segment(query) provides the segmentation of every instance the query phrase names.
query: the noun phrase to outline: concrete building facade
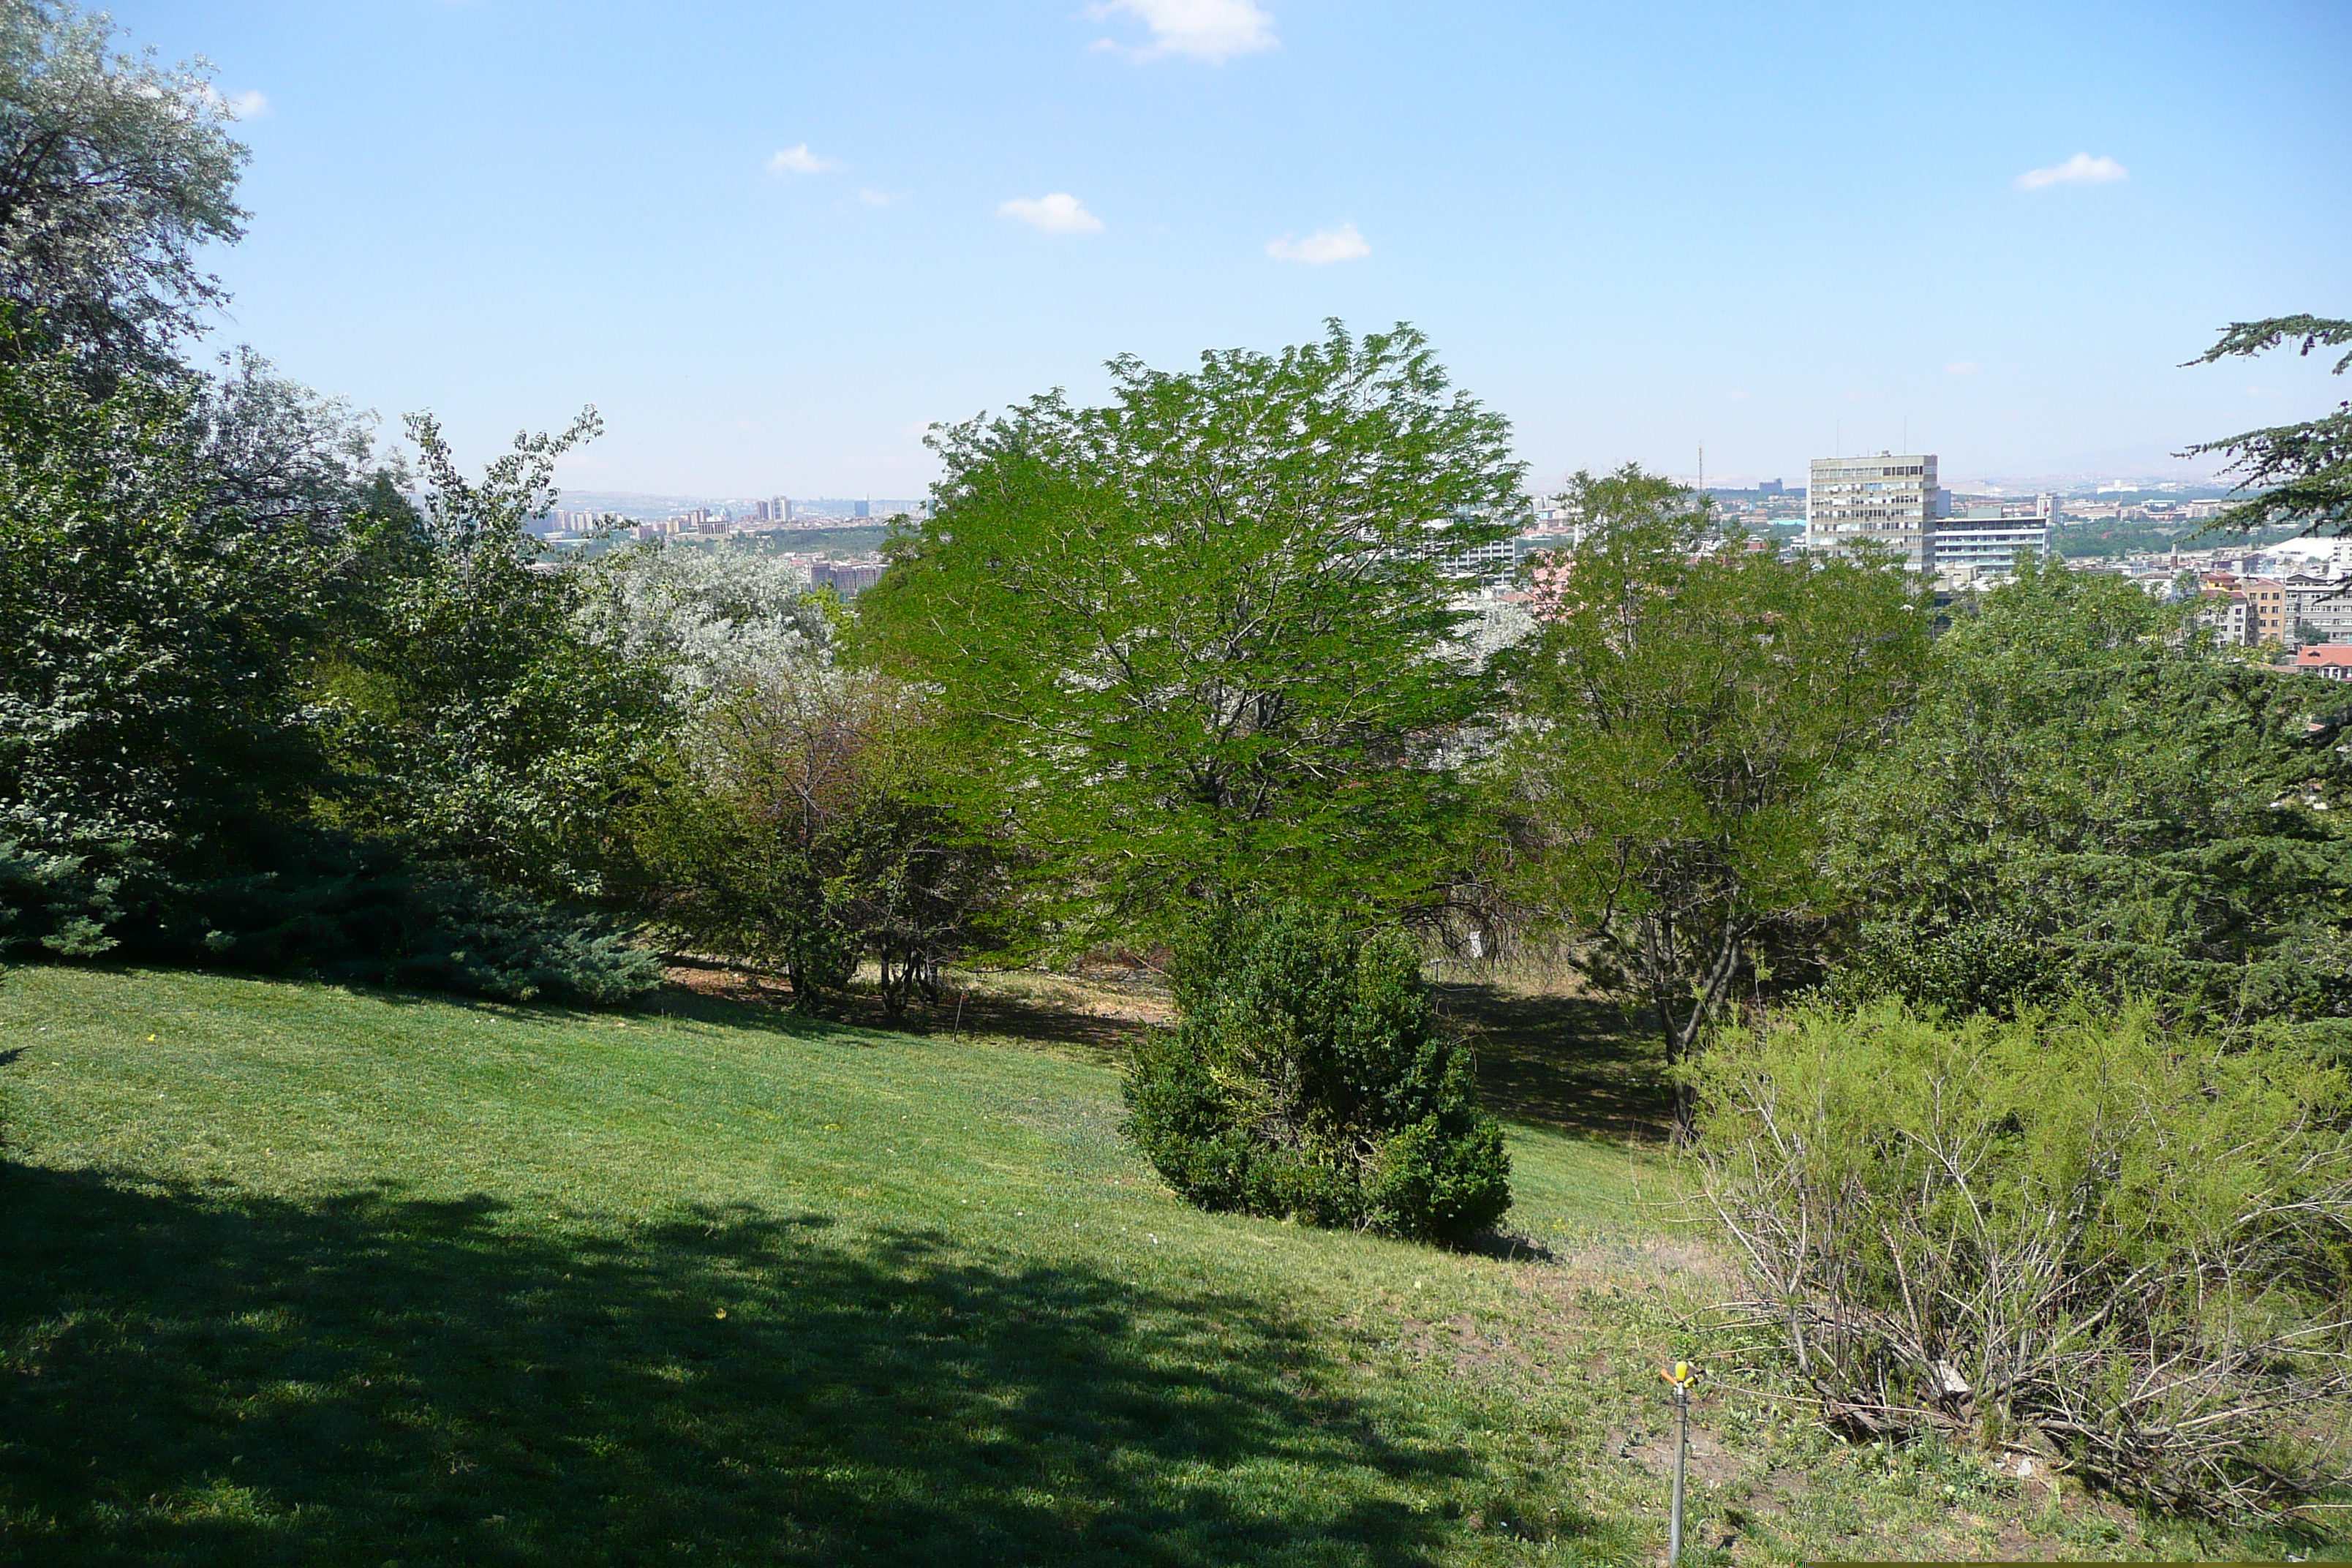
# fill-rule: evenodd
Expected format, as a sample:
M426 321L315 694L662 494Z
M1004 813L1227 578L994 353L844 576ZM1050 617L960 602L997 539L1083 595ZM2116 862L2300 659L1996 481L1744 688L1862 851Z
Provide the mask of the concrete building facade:
M1915 571L1932 572L1936 563L1937 460L1935 455L1882 453L1874 457L1817 458L1811 461L1806 510L1806 545L1810 553L1842 554L1866 541Z

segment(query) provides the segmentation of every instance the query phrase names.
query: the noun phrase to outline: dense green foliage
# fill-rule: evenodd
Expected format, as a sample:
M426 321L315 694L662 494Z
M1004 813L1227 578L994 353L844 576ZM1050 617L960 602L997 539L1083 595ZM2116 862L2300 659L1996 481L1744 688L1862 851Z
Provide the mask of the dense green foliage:
M1446 744L1488 710L1490 695L1466 656L1457 552L1508 534L1522 497L1503 421L1449 388L1429 348L1409 327L1355 340L1334 322L1325 341L1269 354L1207 353L1193 374L1158 373L1129 358L1112 362L1112 404L1077 409L1055 393L941 434L938 513L896 546L892 569L858 604L874 658L937 690L949 754L968 759L960 798L971 820L1003 822L1034 870L1027 888L1070 945L1163 932L1189 909L1239 890L1293 890L1369 910L1395 910L1430 900L1462 858L1467 805L1447 763Z
M0 839L58 868L59 898L41 912L22 910L15 934L69 950L95 939L100 904L175 847L192 850L203 868L235 865L273 812L297 803L320 758L299 717L299 647L323 622L328 517L255 504L225 481L198 395L127 375L100 399L86 395L72 355L40 352L18 337L0 358L0 630L9 653L0 667Z
M1212 913L1182 945L1171 974L1181 1016L1176 1031L1138 1044L1128 1081L1129 1133L1179 1193L1204 1207L1457 1241L1492 1225L1510 1205L1509 1168L1498 1123L1477 1105L1468 1047L1433 1007L1415 944L1394 933L1363 938L1331 918L1294 904Z
M319 665L315 689L326 710L338 780L333 819L398 836L425 856L461 863L507 886L557 899L599 896L622 848L615 817L641 760L670 723L667 671L583 624L590 585L584 572L541 570L524 522L553 502L553 460L599 428L592 410L562 437L525 437L477 483L459 474L430 418L409 422L426 479L420 507L385 496L356 542L358 574L366 585Z
M814 660L774 668L715 695L696 712L634 818L644 902L676 938L695 951L784 971L803 1002L845 988L862 957L875 960L885 1005L895 1014L911 999L936 1000L940 963L983 941L982 921L1001 901L1001 858L927 799L933 765L931 724L913 693L886 676L842 669Z
M2042 1434L2084 1471L2126 1493L2171 1509L2230 1513L2294 1501L2336 1479L2342 1458L2312 1438L2311 1419L2352 1390L2352 1326L2344 1316L2352 1224L2352 1098L2344 1073L2293 1050L2220 1047L2156 1028L2144 1009L2116 1018L2080 1013L1938 1025L1883 1004L1858 1013L1798 1009L1759 1029L1726 1030L1700 1065L1699 1143L1707 1198L1742 1254L1759 1320L1775 1327L1833 1419L1869 1434L1957 1428L1989 1443Z
M609 999L646 990L658 973L607 921L520 901L500 889L539 886L488 856L383 809L398 786L435 776L415 751L358 777L338 697L366 657L425 680L462 668L463 620L387 634L408 588L451 574L452 552L405 532L415 514L383 485L363 490L335 415L250 369L228 384L175 383L128 367L93 395L74 355L19 343L0 360L0 623L14 634L0 672L0 947L208 962L499 994Z
M2257 548L2301 537L2301 527L2258 528L2238 539L2231 539L2214 522L2160 522L2129 521L2116 523L2090 521L2051 530L2049 536L2051 551L2062 559L2116 558L2131 554L2164 552L2176 548L2202 551L2236 543Z
M1887 728L1916 690L1928 642L1925 595L1895 567L1852 561L1788 561L1734 534L1717 542L1708 511L1688 510L1684 489L1631 468L1602 479L1580 473L1570 490L1588 534L1571 562L1538 579L1536 630L1499 661L1513 699L1513 721L1495 771L1512 827L1511 858L1500 870L1506 890L1528 919L1574 934L1578 959L1596 983L1648 1008L1675 1055L1684 1054L1744 973L1759 980L1776 959L1789 968L1832 899L1821 869L1822 802L1839 773Z
M2028 570L1963 615L1935 647L1933 673L1897 743L1873 755L1843 785L1833 814L1830 868L1859 921L1839 980L1848 990L1882 990L1948 1009L1991 1008L2089 989L2112 998L2148 994L2223 1023L2339 1019L2352 1013L2352 946L2342 926L2352 908L2352 836L2342 820L2352 797L2352 764L2342 752L2345 695L2320 680L2274 673L2184 629L2183 615L2119 579L2052 570Z
M519 523L545 496L545 459L562 445L538 437L472 488L456 475L428 420L415 426L431 489L420 514L347 412L279 379L251 356L208 375L172 357L219 288L193 267L196 247L236 238L244 216L230 200L244 154L204 73L110 54L110 26L61 5L16 5L0 13L0 950L195 961L529 996L609 999L645 991L658 972L611 921L533 899L594 892L592 853L617 757L643 743L659 710L577 624L574 583L532 572Z

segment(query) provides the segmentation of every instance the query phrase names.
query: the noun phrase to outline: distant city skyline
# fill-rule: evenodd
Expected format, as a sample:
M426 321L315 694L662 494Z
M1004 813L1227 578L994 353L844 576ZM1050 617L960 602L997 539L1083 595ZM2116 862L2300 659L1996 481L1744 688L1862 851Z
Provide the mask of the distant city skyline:
M2183 476L2189 443L2331 407L2345 387L2292 354L2184 370L2227 321L2300 310L2352 314L2342 257L2352 252L2352 110L2334 80L2352 51L2352 10L2319 0L1886 7L1506 1L1443 8L1384 0L1142 0L653 7L614 0L407 0L331 7L280 0L120 0L132 46L211 57L252 148L247 241L205 259L236 295L217 341L250 343L299 380L385 416L433 408L468 464L595 403L609 433L563 467L568 484L648 491L920 494L936 469L921 432L1058 386L1097 397L1115 353L1182 369L1203 349L1303 342L1331 315L1361 331L1414 321L1464 387L1511 418L1538 488L1580 466L1688 472L1699 441L1721 474L1795 479L1816 455L1933 448L1960 473Z

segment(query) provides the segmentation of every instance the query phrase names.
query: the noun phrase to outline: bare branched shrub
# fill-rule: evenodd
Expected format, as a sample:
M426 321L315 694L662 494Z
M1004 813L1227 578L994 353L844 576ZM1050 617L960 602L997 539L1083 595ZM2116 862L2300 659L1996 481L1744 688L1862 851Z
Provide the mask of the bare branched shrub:
M2165 1034L2143 1015L1930 1022L1890 1004L1856 1012L1801 1011L1718 1038L1698 1071L1703 1199L1736 1247L1754 1294L1739 1309L1774 1326L1831 1422L1860 1436L1970 1435L1991 1447L2045 1438L2063 1463L2126 1496L2172 1510L2217 1516L2273 1511L2347 1476L2332 1428L2352 1394L2352 1147L2345 1073L2284 1049L2231 1050Z

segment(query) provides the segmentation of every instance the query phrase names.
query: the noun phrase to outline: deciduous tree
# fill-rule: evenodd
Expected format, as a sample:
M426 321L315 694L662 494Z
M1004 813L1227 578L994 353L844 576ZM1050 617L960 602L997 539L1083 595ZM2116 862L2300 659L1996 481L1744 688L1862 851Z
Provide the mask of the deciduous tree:
M1822 873L1822 817L1830 784L1863 750L1885 737L1924 668L1928 599L1922 584L1895 566L1864 560L1788 560L1734 531L1719 534L1705 504L1674 483L1629 467L1604 478L1578 474L1570 489L1584 534L1573 555L1539 572L1536 633L1503 658L1517 713L1496 768L1516 831L1506 882L1538 922L1563 929L1591 979L1647 1006L1675 1060L1686 1057L1741 973L1796 923L1826 913L1832 890Z
M1131 357L1112 362L1112 402L1082 409L1057 392L938 434L933 442L947 468L935 515L896 546L894 565L859 605L877 658L937 690L950 741L970 761L961 795L968 811L1005 823L1036 860L1035 891L1074 942L1161 931L1179 908L1265 886L1361 908L1396 909L1430 899L1460 853L1466 804L1448 763L1447 745L1488 711L1488 691L1467 654L1458 553L1510 533L1522 481L1503 420L1450 387L1425 340L1409 326L1358 339L1334 322L1323 341L1276 353L1211 353L1192 373L1155 372Z
M201 310L226 300L220 284L194 262L201 246L239 238L246 215L232 199L247 153L229 133L235 116L201 60L171 68L117 50L110 20L47 0L11 0L0 8L0 298L37 320L58 338L106 364L134 359L150 368L173 369L168 349L197 326Z

